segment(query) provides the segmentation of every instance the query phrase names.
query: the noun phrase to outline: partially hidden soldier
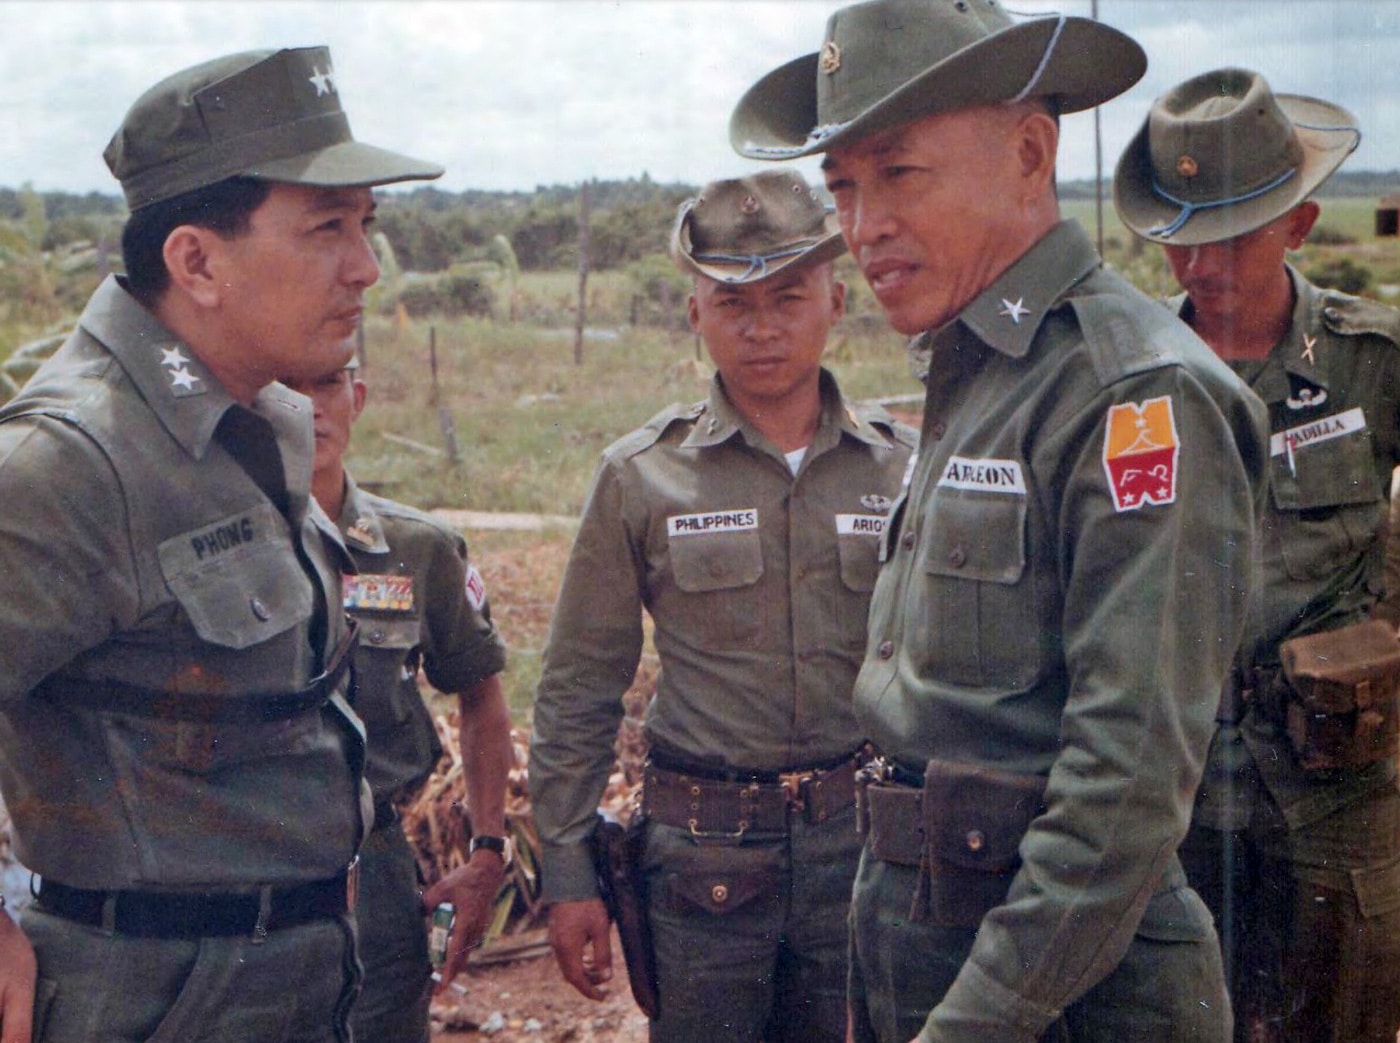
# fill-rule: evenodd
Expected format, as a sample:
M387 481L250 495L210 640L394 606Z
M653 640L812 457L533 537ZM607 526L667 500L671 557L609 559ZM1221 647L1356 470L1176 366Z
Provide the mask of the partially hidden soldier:
M444 901L454 906L455 926L440 973L440 988L451 982L484 932L512 852L504 821L505 790L513 757L509 713L501 683L506 651L491 618L485 585L461 535L429 515L360 488L343 463L354 422L362 414L368 390L354 358L349 365L311 379L287 379L286 384L312 399L316 443L311 492L339 530L358 571L344 577L344 606L359 625L353 707L364 723L368 742L366 773L374 795L374 826L359 855L358 950L365 978L351 1015L355 1040L427 1043L429 1036L430 963L424 917ZM423 892L416 863L398 809L419 791L442 755L441 742L418 686L419 668L434 688L458 697L462 769L472 832L467 862Z
M852 897L851 1024L855 1041L1225 1041L1232 1023L1216 936L1204 903L1187 885L1175 850L1186 832L1220 687L1243 629L1268 442L1263 407L1187 327L1102 265L1081 227L1060 217L1054 182L1060 113L1087 109L1125 91L1145 70L1143 51L1126 35L1093 20L1053 15L1016 21L993 0L876 0L835 11L819 51L780 66L745 93L730 121L732 144L757 160L825 153L822 164L847 244L894 328L914 337L928 384L918 462L886 530L855 701L858 724L880 753L864 793L868 834Z
M41 878L21 928L0 914L0 1018L7 1041L343 1041L356 980L351 862L370 822L362 725L346 702L352 631L340 606L341 572L354 570L336 530L311 498L312 416L305 400L273 382L278 375L306 377L342 366L351 355L365 291L379 276L366 231L375 208L371 185L439 176L442 168L353 141L327 49L320 47L228 55L170 76L145 93L129 111L104 154L132 210L122 237L126 272L97 288L71 337L0 414L0 783L12 820L17 856Z
M1374 617L1385 591L1386 522L1392 471L1400 462L1400 312L1373 301L1314 286L1285 260L1302 245L1321 213L1313 195L1356 147L1361 136L1352 113L1326 100L1274 92L1263 75L1229 67L1191 78L1159 97L1116 168L1115 202L1129 229L1162 247L1183 293L1169 304L1267 405L1271 429L1268 510L1260 520L1262 569L1243 644L1223 696L1205 777L1183 854L1189 878L1209 903L1220 927L1240 1041L1394 1043L1400 1024L1400 800L1397 784L1399 651L1392 624Z
M910 457L913 434L878 408L849 404L820 362L829 331L844 313L844 289L831 264L844 248L824 206L798 173L771 171L712 183L681 207L672 240L673 258L694 281L688 316L718 369L707 401L669 408L603 452L557 601L535 708L530 770L552 944L566 979L596 999L611 976L612 944L587 845L614 756L614 739L643 645L643 610L651 615L662 670L645 725L650 746L640 805L646 828L641 873L654 948L657 1010L650 1037L658 1041L841 1041L845 1039L846 915L859 844L855 829L854 778L863 738L850 705L885 514Z

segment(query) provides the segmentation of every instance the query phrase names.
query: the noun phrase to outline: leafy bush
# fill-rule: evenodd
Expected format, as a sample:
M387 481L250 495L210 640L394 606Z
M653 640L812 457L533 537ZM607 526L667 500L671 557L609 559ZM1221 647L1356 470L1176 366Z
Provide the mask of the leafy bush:
M1361 294L1370 285L1372 273L1370 269L1353 261L1349 257L1326 258L1307 269L1304 274L1312 283L1325 288L1333 288L1349 294Z

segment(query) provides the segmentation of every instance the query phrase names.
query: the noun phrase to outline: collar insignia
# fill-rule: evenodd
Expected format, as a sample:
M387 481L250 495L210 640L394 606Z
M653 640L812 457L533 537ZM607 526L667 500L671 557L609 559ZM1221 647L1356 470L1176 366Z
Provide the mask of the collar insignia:
M1308 335L1304 333L1304 348L1300 356L1310 364L1315 365L1314 348L1316 344L1316 338Z
M184 355L178 344L169 347L158 346L161 356L161 363L170 379L171 391L179 398L203 393L202 381L200 377L192 373L188 368L189 358Z
M373 544L374 538L364 518L359 518L346 532L346 538L368 545Z
M1023 306L1023 298L1019 298L1013 303L1007 299L1003 298L1001 302L1003 306L999 311L998 314L1010 317L1014 325L1018 325L1022 316L1029 314L1030 309Z

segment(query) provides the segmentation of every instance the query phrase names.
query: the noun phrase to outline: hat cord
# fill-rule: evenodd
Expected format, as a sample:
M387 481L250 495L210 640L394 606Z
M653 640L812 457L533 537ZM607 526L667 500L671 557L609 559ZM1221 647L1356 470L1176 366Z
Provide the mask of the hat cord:
M1204 210L1246 202L1273 190L1286 182L1296 174L1296 168L1289 168L1283 174L1266 184L1247 193L1218 200L1200 203L1194 203L1172 196L1154 179L1151 186L1154 193L1165 201L1181 207L1181 211L1173 221L1147 229L1145 234L1165 238L1169 237L1182 228L1196 212Z
M1296 168L1290 168L1276 179L1250 192L1234 197L1203 203L1193 203L1171 196L1154 178L1151 186L1154 194L1166 201L1183 208L1176 218L1169 223L1146 229L1146 234L1163 238L1169 237L1181 229L1197 211L1245 202L1271 191L1292 178L1296 172ZM1350 132L1354 137L1348 149L1348 154L1358 147L1362 137L1360 128L1349 125L1318 125L1295 122L1294 126L1301 129L1325 132Z
M1062 14L1047 12L1045 17L1054 16L1058 18L1056 26L1047 44L1039 64L1024 88L1015 96L1008 100L1007 104L1016 104L1028 98L1037 85L1051 58L1055 47L1066 24L1066 17Z
M748 280L755 272L761 273L758 278L765 278L768 273L768 262L800 255L812 247L807 244L763 255L693 254L692 260L699 263L716 264L748 264L747 270L738 276L727 276L725 280L731 282Z

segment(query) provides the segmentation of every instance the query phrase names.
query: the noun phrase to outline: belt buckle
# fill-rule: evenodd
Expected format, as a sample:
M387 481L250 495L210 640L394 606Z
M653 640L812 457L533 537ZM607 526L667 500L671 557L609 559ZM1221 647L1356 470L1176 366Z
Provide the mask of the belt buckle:
M806 808L807 794L807 786L817 773L809 770L799 772L787 772L779 774L779 784L784 790L789 808L799 813L804 812Z

